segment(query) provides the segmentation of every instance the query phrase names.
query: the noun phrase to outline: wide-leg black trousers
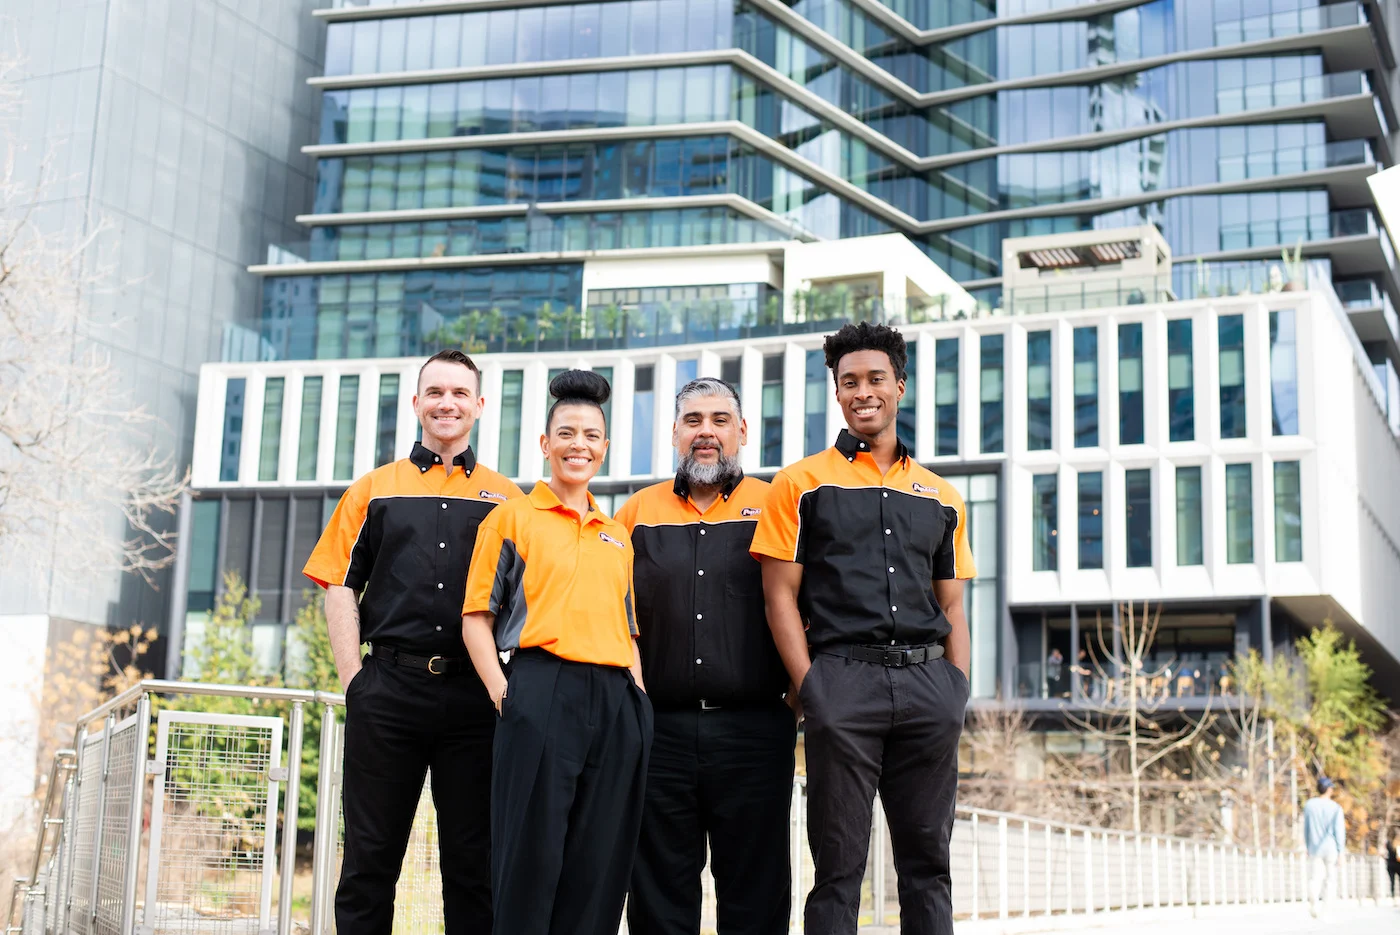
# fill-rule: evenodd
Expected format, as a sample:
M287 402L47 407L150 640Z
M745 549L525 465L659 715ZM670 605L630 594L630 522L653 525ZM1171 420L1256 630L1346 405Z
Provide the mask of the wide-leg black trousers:
M949 843L953 824L957 781L957 753L969 688L963 673L944 658L905 667L890 667L818 651L800 692L805 715L809 840L815 866L815 879L805 907L806 935L855 935L863 880L868 856L874 796L877 788L885 809L898 883L902 935L953 935Z
M617 935L637 844L652 731L652 706L626 669L566 661L541 650L519 651L513 661L495 743L492 782L492 880L495 898L495 933L501 935Z
M490 778L496 714L484 686L472 671L442 677L368 655L346 691L343 798L344 824L344 859L335 901L337 935L391 935L396 885L428 769L437 813L446 935L486 935L492 928L490 840Z
M793 711L779 699L770 704L740 709L657 710L640 839L627 908L629 931L635 935L699 935L702 909L701 877L708 845L717 898L717 922L719 935L784 935L788 931L791 900L789 833L796 727Z

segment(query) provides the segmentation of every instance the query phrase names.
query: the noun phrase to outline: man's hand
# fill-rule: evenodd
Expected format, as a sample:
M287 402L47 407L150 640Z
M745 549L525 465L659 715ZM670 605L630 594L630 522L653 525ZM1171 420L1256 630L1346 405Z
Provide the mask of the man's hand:
M507 683L503 680L498 690L492 689L487 689L490 695L493 703L497 711L498 715L502 715L502 705L507 693Z

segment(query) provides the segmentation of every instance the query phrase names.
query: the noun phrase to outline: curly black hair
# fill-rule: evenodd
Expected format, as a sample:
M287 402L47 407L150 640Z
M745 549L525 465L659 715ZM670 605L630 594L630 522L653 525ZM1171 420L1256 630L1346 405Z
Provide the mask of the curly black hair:
M851 353L864 350L884 352L889 358L896 380L906 381L908 357L906 342L901 333L885 325L862 321L855 324L847 324L824 340L825 365L831 370L834 382L838 379L838 368L842 358Z
M607 380L596 372L575 369L562 372L550 381L549 392L555 401L550 408L547 416L546 431L551 428L556 410L562 406L573 405L590 405L602 412L603 406L610 398L611 388Z

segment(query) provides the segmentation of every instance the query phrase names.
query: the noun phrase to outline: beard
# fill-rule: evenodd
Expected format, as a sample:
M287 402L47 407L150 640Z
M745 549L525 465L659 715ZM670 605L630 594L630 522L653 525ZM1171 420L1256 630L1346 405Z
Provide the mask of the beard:
M739 455L728 455L718 448L714 448L719 454L717 461L710 463L701 463L696 460L695 455L696 450L704 450L707 446L692 446L689 452L679 461L678 472L688 485L693 487L710 488L719 487L739 475L741 469Z

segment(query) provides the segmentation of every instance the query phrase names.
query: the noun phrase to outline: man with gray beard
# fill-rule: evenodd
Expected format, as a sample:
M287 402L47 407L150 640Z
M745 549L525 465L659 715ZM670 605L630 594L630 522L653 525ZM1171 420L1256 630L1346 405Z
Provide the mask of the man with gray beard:
M628 930L639 935L699 935L702 877L708 845L718 901L718 930L725 935L783 935L787 932L791 890L788 850L788 814L794 768L795 716L783 700L788 680L767 623L760 567L748 551L770 485L742 474L738 452L748 439L737 391L722 379L704 378L689 382L677 395L673 442L681 456L675 481L657 484L632 495L615 517L628 528L635 551L634 589L642 668L656 717L639 844L628 902Z

